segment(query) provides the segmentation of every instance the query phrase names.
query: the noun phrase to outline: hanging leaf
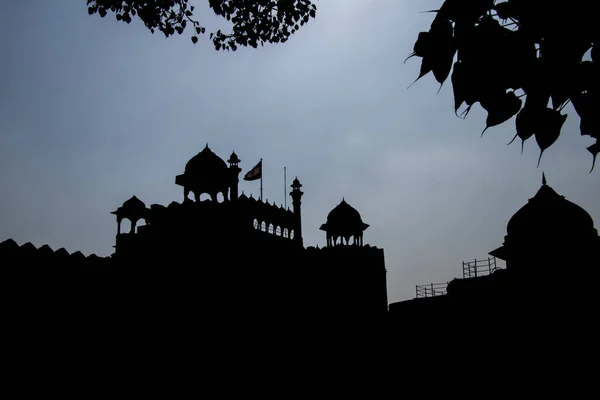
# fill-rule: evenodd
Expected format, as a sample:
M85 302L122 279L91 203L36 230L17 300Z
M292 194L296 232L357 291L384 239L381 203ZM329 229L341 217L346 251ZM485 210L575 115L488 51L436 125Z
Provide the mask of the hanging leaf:
M414 54L419 57L423 57L431 53L432 36L430 32L421 32L418 34L418 38L415 44L413 50Z
M434 21L431 28L432 40L432 58L433 66L432 68L434 76L438 83L443 84L450 73L456 49L453 37L453 32L452 23L448 20L439 16Z
M437 82L441 85L445 82L452 68L452 64L454 57L454 51L450 49L446 49L439 53L438 53L434 59L434 64L432 70Z
M452 87L453 85L454 103L455 115L457 115L457 111L465 100L465 84L464 65L459 61L454 63L452 74L451 77Z
M524 145L525 141L535 134L537 120L538 122L539 120L538 112L537 114L535 108L531 107L526 104L519 112L516 117L515 121L516 133L515 137L508 143L509 145L518 137L522 140L521 153L523 152Z
M538 161L538 168L544 151L552 145L557 140L560 135L561 129L568 115L563 115L559 112L550 108L546 108L537 119L539 123L538 128L535 132L535 139L541 151Z
M408 88L409 88L420 79L427 74L432 71L433 65L431 58L427 57L423 57L422 60L420 71L419 75L416 80L411 83Z
M414 56L420 57L424 57L432 53L432 36L430 32L420 32L416 41L413 48L413 52L404 60L404 64L409 59Z
M600 152L600 141L597 140L594 144L586 148L593 156L593 160L592 167L590 171L590 173L593 171L595 164L597 154Z
M476 70L472 68L469 68L465 62L465 76L464 87L465 103L470 106L480 100L481 94L481 85L480 85L482 77L481 74L483 71Z
M588 92L584 93L579 93L571 97L572 102L576 112L580 117L580 131L581 135L588 135L596 138L600 138L600 125L598 120L600 116L597 111L597 107L598 101L596 92Z
M490 127L496 126L503 123L518 113L522 105L522 100L517 97L515 93L511 91L506 93L502 96L495 99L488 105L488 115L486 119L486 126L481 135L482 137L486 130ZM481 101L482 107L485 102Z

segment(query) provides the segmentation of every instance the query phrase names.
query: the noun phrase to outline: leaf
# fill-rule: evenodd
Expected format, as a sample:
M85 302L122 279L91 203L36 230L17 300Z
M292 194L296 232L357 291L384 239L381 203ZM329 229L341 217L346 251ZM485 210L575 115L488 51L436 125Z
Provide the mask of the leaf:
M438 83L443 84L447 78L452 68L454 56L456 49L453 38L453 32L452 23L448 20L439 16L434 21L431 28L431 50L432 68L434 76Z
M587 146L587 150L593 155L593 161L590 173L593 171L595 164L597 154L600 152L600 141L597 140L595 143L588 147Z
M107 12L105 8L103 7L99 7L98 12L100 16L100 17L104 18L106 16Z
M432 71L432 64L431 59L427 57L423 57L422 61L419 75L417 79L411 83L408 88L409 88L421 78L427 74Z
M522 105L522 101L511 91L502 96L498 100L488 111L488 115L486 119L486 126L481 135L490 127L496 126L505 122L518 113Z
M517 115L515 120L516 134L514 138L508 143L509 145L513 142L516 137L518 137L522 140L521 153L523 152L524 142L532 136L534 135L536 128L536 123L538 120L538 116L535 109L531 107L526 105L520 111Z
M430 32L419 32L417 40L415 43L413 49L414 54L419 57L424 57L429 54L431 54L432 44L432 36Z
M568 115L563 115L558 111L546 107L538 118L539 124L539 129L536 130L535 137L537 143L541 151L538 161L538 168L544 151L552 145L557 140L560 135L561 129Z
M432 70L436 81L442 85L446 80L452 68L452 64L454 57L454 51L447 49L442 52L437 54L433 59L433 65Z
M416 41L413 47L413 52L404 60L404 64L409 59L414 56L425 57L432 54L432 36L430 32L420 32Z
M465 100L464 92L465 88L464 64L459 61L454 63L452 74L451 77L452 87L453 85L454 103L455 115L457 115L457 111Z
M198 37L196 36L192 36L191 39L194 45L195 44L198 42Z

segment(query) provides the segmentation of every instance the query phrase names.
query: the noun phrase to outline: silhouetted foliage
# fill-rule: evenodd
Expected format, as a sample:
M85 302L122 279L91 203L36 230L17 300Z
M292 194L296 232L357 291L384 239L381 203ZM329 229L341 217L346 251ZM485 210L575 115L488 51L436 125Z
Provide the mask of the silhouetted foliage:
M259 1L237 0L208 0L209 6L217 15L226 19L232 23L232 33L224 33L220 30L209 34L216 50L236 50L238 46L250 46L255 48L266 43L283 43L311 18L315 18L317 6L310 0L267 0ZM151 32L160 31L167 37L176 34L182 34L189 25L194 29L191 39L195 45L198 41L198 35L205 34L206 30L194 17L194 7L189 0L87 0L88 10L89 15L97 14L103 18L110 12L115 13L117 21L123 21L129 24L135 16L139 17Z
M422 57L419 79L431 71L441 86L450 75L453 88L455 114L464 103L466 108L461 115L465 117L477 101L488 113L485 129L501 124L516 115L516 135L510 143L518 136L523 142L534 135L540 149L540 155L556 141L567 116L560 112L571 101L581 120L580 133L595 138L596 142L587 148L593 155L592 171L596 156L600 152L598 114L593 108L598 103L598 59L596 47L599 37L595 16L588 2L577 0L566 2L552 2L540 0L511 0L499 2L492 0L445 0L439 10L433 10L436 14L429 31L419 33L411 56Z

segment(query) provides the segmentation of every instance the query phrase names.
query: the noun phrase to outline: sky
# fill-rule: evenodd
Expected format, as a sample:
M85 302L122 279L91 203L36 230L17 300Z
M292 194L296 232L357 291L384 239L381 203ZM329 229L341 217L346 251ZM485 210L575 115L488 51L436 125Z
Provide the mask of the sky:
M588 211L597 225L600 220L600 169L589 174L592 158L585 148L593 141L579 134L579 119L570 105L563 110L569 115L560 138L544 155L537 168L539 150L533 138L527 141L522 155L519 140L507 147L514 134L514 118L481 134L487 114L476 104L465 120L454 115L451 81L440 87L431 73L408 88L418 75L421 59L414 57L405 62L420 31L427 31L434 15L423 11L439 8L442 0L319 0L317 16L285 43L218 53L205 36L194 46L188 33L167 39L160 33L152 35L138 19L128 25L109 17L88 16L84 0L10 0L0 2L0 15L7 16L0 27L0 242L12 237L19 245L27 242L107 257L112 253L117 227L113 211L134 194L148 205L183 201L182 189L173 182L188 160L206 146L226 160L233 150L241 158L242 175L262 158L264 198L279 205L285 203L284 166L289 186L296 175L303 185L303 238L306 246L325 246L325 234L318 229L342 198L358 210L369 227L365 232L364 242L384 249L390 303L415 297L415 285L443 282L462 276L462 262L488 257L488 252L502 245L508 220L540 188L543 170L551 187ZM210 29L228 26L208 9L207 1L195 1L198 18ZM258 197L260 183L240 181L240 190Z

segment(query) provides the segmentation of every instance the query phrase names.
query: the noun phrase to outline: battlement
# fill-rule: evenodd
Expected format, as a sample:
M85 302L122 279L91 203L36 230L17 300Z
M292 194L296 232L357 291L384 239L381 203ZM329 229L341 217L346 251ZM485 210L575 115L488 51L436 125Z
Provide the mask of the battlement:
M107 271L111 269L112 265L110 257L100 257L95 254L91 254L86 256L79 251L70 254L64 247L54 251L50 246L46 244L37 248L30 241L20 246L11 238L0 243L0 258L3 262L3 267L18 266L20 270L29 270L53 272L78 270L85 271Z
M157 232L169 232L173 234L194 230L209 231L215 233L224 229L232 235L240 230L245 232L256 231L289 240L293 239L295 234L297 221L293 212L280 206L242 195L238 199L219 202L208 200L197 202L187 200L182 203L173 201L166 207L159 204L153 204L148 208L142 205L136 215L145 221L145 225L137 226L133 225L128 233L121 233L120 224L117 236L117 246L137 240L136 238L142 236L155 236Z

